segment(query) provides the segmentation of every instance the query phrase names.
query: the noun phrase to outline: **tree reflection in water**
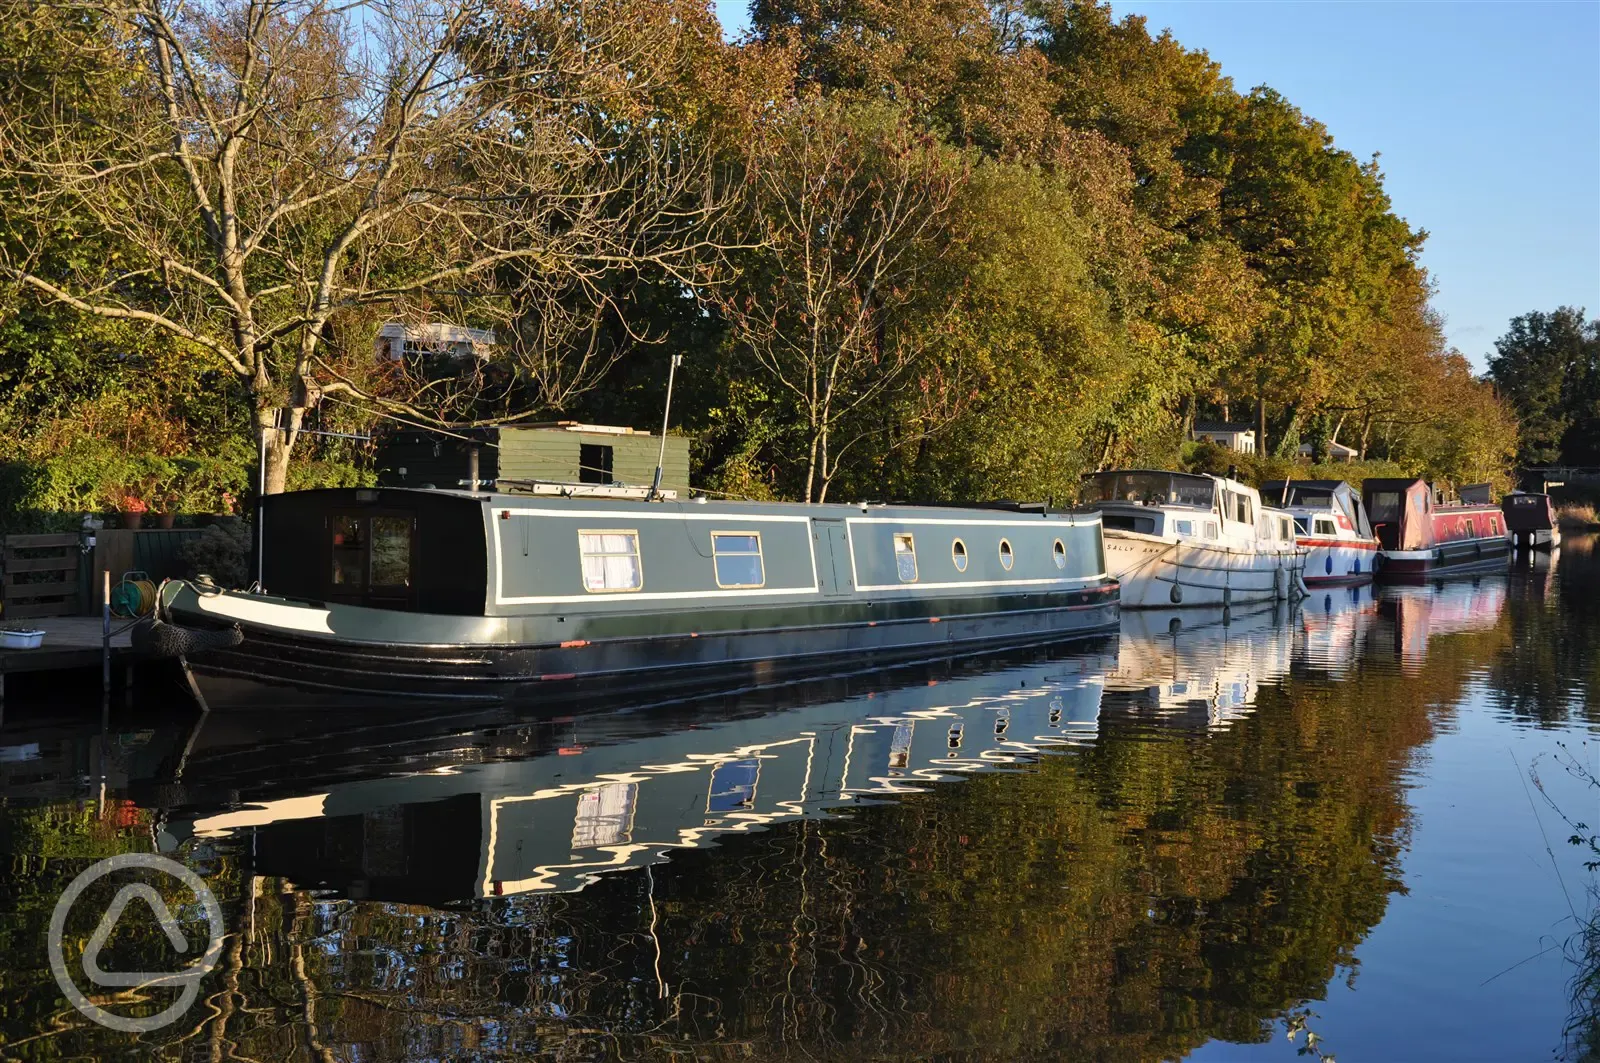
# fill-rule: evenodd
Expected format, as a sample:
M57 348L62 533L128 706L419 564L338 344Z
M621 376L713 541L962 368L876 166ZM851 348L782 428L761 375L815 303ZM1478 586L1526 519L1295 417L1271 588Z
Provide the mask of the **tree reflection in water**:
M667 863L603 876L578 893L533 893L422 904L298 886L251 852L251 835L188 842L185 858L208 874L235 930L187 1025L152 1034L136 1048L169 1058L923 1059L1176 1059L1209 1040L1263 1041L1337 979L1358 979L1357 948L1403 886L1399 863L1411 830L1405 774L1473 676L1487 674L1510 710L1537 721L1579 675L1580 704L1594 688L1592 662L1579 661L1573 624L1595 629L1593 594L1580 610L1546 609L1528 582L1514 584L1505 613L1486 625L1447 622L1448 610L1364 609L1356 625L1268 624L1264 638L1294 641L1288 674L1252 678L1253 710L1230 715L1224 728L1169 710L1173 685L1109 684L1093 742L1005 770L721 838L715 847L673 850ZM59 1001L38 945L56 893L107 839L84 841L65 804L0 815L7 852L42 854L14 863L5 889L9 1055L30 1060L134 1051L130 1038L85 1025ZM404 855L414 869L453 844L411 807L405 817L365 816L347 844ZM114 840L144 846L158 810L128 806ZM1565 656L1529 666L1519 649L1534 628L1543 651ZM254 828L263 853L277 825ZM1404 625L1435 623L1420 643ZM125 942L128 959L159 942Z

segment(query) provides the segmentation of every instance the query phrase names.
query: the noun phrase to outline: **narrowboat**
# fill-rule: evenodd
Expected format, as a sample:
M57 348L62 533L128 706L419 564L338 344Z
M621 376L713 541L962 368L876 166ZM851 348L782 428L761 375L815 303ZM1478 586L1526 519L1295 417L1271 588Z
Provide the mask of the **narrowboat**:
M1401 579L1505 567L1511 549L1503 512L1494 504L1436 503L1430 485L1422 479L1385 478L1365 480L1361 496L1380 544L1381 577Z
M1514 547L1520 550L1548 550L1559 546L1561 537L1553 501L1548 494L1513 492L1502 499L1501 507Z
M220 590L199 581L169 585L160 597L163 614L185 628L238 628L243 640L186 655L183 662L195 693L211 708L276 709L457 701L552 702L575 686L590 694L711 683L759 684L810 669L842 669L1077 637L1116 629L1119 585L1106 575L1099 517L1030 507L958 507L719 502L572 484L556 491L494 492L395 488L314 490L268 497L263 504L261 588L251 593Z
M1373 579L1379 544L1373 533L1361 500L1348 483L1332 480L1271 481L1264 486L1264 495L1291 515L1295 526L1297 545L1307 550L1302 580L1309 586L1365 582Z
M1298 591L1304 553L1296 546L1293 519L1286 513L1263 506L1257 490L1231 478L1156 470L1113 470L1084 476L1082 498L1086 506L1101 517L1108 573L1122 584L1121 605L1126 608L1212 607L1287 598Z

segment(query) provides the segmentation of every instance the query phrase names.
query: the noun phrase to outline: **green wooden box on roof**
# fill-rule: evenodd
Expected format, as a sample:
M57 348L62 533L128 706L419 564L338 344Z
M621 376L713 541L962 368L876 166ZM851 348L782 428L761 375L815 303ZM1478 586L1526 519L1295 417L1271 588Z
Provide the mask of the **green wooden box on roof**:
M660 436L627 428L564 421L483 429L449 436L426 432L403 432L390 437L378 451L379 483L385 486L430 486L445 489L469 487L471 449L479 450L478 476L481 487L490 487L496 480L650 486L660 451ZM686 493L689 488L689 439L670 435L666 439L661 488Z

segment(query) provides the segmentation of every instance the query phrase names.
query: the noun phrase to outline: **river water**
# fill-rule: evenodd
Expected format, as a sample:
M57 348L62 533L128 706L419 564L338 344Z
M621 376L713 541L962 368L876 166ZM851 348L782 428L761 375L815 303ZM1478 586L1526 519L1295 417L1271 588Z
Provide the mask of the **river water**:
M0 1056L19 1059L1080 1060L1534 1060L1595 1058L1600 1049L1600 940L1594 851L1571 842L1600 822L1600 703L1600 550L1583 538L1506 574L1406 588L1347 589L1248 614L1128 614L1120 637L1040 652L818 681L736 697L527 718L298 719L291 704L267 719L195 718L176 693L133 709L11 709L0 732ZM51 918L65 889L97 860L120 853L157 853L192 871L216 899L222 925L213 967L165 1026L127 1033L92 1023L65 998L51 967ZM154 1016L178 1000L183 987L94 984L82 960L97 935L103 972L173 971L207 947L205 912L192 887L157 870L132 869L95 879L62 911L61 968L88 1003L124 1017ZM112 921L107 910L133 880L169 905L188 953L179 955L139 895Z

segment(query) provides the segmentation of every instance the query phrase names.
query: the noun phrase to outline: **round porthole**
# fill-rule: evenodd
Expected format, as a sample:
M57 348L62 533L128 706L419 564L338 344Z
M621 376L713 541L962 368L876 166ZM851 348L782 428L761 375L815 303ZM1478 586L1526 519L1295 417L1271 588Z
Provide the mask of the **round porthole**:
M959 538L955 538L952 544L952 559L955 569L959 572L965 572L968 565L968 555L964 542Z
M1053 558L1055 566L1059 569L1064 569L1066 566L1066 550L1063 542L1059 538L1054 541L1053 548Z
M1006 539L1002 539L999 544L999 559L1003 568L1008 571L1012 569L1014 562L1014 556L1011 544Z

